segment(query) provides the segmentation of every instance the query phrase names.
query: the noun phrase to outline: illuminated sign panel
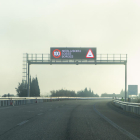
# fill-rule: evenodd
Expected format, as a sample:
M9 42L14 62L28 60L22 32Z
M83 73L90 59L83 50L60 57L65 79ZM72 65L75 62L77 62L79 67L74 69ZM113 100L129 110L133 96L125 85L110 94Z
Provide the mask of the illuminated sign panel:
M66 48L58 47L60 48L55 47L51 47L50 50L50 58L53 59L89 59L96 60L96 48Z

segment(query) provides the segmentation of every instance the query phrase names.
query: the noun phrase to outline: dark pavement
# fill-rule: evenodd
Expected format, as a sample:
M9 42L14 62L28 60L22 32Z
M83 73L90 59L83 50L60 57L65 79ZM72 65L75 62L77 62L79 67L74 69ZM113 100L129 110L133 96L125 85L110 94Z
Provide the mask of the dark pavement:
M140 122L140 116L128 113L127 113L111 104L111 100L67 100L65 101L46 102L42 103L34 104L18 106L10 107L0 107L0 140L128 140L132 139L131 134L136 137L140 138L140 128L139 130ZM127 131L122 132L122 130L117 129L96 112L96 110L101 114L122 128Z

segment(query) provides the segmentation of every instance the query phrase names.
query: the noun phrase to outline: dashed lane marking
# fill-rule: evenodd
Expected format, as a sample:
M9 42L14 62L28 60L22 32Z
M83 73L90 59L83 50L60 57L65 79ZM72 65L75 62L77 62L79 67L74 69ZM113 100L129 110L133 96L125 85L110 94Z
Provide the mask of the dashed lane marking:
M30 120L26 120L22 122L16 125L22 125L28 122Z
M36 114L38 115L42 115L44 113L38 113L40 114Z

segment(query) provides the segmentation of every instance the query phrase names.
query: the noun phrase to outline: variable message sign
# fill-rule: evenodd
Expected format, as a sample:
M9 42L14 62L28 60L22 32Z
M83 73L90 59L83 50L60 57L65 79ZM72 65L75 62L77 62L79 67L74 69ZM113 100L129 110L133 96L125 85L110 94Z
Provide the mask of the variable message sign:
M89 59L96 60L96 48L92 48L94 47L90 48L68 48L58 47L60 48L55 47L51 47L50 50L50 58L53 59Z

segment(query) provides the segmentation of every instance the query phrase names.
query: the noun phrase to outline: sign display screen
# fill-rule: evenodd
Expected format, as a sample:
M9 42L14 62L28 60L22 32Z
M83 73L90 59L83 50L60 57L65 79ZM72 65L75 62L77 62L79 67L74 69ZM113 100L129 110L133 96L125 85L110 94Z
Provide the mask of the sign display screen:
M96 60L96 49L95 47L93 48L94 47L90 48L68 48L58 47L60 48L55 47L51 47L50 50L50 55L51 59L89 59Z

